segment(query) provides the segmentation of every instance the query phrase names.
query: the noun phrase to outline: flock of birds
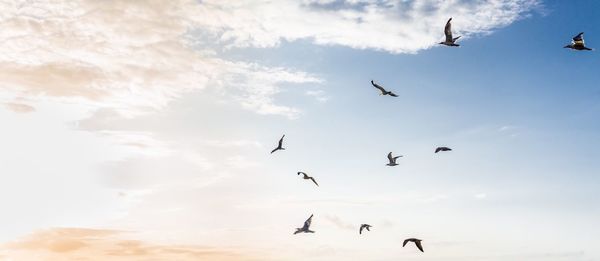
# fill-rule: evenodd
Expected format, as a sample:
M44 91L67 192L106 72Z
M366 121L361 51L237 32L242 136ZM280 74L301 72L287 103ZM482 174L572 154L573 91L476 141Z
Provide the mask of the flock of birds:
M447 22L444 29L445 37L445 41L439 43L439 44L455 47L461 46L455 42L461 37L453 37L451 27L452 17ZM586 47L583 38L583 31L574 37L569 45L564 46L564 48L568 48L576 50L593 50L593 49ZM310 229L313 216L312 214L304 223L302 227L296 229L296 231L292 234L305 233L314 233L316 232ZM414 243L417 248L422 252L424 252L421 239L413 238L408 238L404 240L402 247L404 247L409 243ZM387 96L398 97L398 95L388 90L371 80L371 84L381 92L380 95ZM385 166L398 166L397 160L403 155L393 156L392 152L389 152L387 156L388 162ZM276 148L271 151L271 154L280 150L285 150L283 143L285 136L284 134L279 140ZM317 186L319 186L315 178L310 176L304 172L297 172L297 175L302 175L302 178L306 180L310 180ZM434 153L453 151L448 147L443 146L435 148ZM362 234L363 230L370 231L371 225L367 224L361 224L359 228L359 234Z

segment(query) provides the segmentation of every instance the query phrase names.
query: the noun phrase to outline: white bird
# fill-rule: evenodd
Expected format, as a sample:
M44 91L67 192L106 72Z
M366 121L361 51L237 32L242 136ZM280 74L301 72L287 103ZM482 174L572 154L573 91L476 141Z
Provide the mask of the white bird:
M385 90L383 87L373 82L375 81L371 80L371 83L373 86L381 91L381 94L379 95L387 95L395 97L399 97L397 95L390 91Z
M451 23L452 17L451 19L450 17L445 26L444 33L446 38L445 41L438 43L448 46L452 46L457 47L461 45L454 43L462 36L460 36L453 38L452 33L451 27Z
M389 152L388 157L387 155L389 162L389 163L385 165L390 166L394 166L399 165L396 162L397 159L404 156L402 156L402 155L394 157L392 156L392 152Z
M296 228L296 232L295 230L294 235L300 233L312 233L316 232L309 229L309 228L311 224L313 215L311 213L311 215L304 223L303 227L301 228Z
M576 50L593 50L593 49L586 47L584 42L583 35L584 33L582 32L572 38L572 40L571 44L564 46L564 48L568 48Z

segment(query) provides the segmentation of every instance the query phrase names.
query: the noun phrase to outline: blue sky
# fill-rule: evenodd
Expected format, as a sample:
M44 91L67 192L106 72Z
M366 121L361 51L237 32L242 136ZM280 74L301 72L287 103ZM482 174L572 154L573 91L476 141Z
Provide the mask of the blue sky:
M183 256L159 256L180 245L193 246L189 252L217 249L212 260L454 260L600 260L597 220L600 210L596 192L600 182L597 171L600 100L598 51L579 52L561 48L582 30L588 46L600 49L598 1L491 0L487 1L339 1L319 0L268 2L174 1L143 4L116 0L109 6L84 1L51 5L39 1L23 6L3 2L8 30L0 35L6 53L0 57L1 117L7 122L0 157L11 175L0 188L7 211L3 227L1 256L21 260L42 255L49 260L108 254L123 240L134 239L150 249L164 249L138 257L185 260ZM447 17L452 16L455 35L462 35L460 49L438 45ZM411 236L424 239L425 253L401 247L402 240ZM290 235L311 214L316 234ZM379 96L370 79L399 94L398 98ZM52 247L54 241L90 245L63 252ZM396 167L386 167L386 153L404 155ZM285 151L268 154L282 134L286 134ZM317 188L296 175L301 170L315 177L321 186ZM357 230L362 222L374 225L373 231L359 237ZM433 154L437 146L451 146L453 152ZM128 256L109 255L113 260L126 260ZM86 233L60 230L66 226ZM96 233L101 230L111 235L106 238Z

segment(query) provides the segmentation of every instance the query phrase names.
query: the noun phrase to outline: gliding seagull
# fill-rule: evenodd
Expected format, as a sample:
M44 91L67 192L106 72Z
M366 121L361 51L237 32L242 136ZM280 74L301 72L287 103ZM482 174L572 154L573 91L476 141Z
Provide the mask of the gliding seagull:
M584 42L583 35L584 33L582 32L572 38L572 43L566 46L564 46L564 48L568 48L576 50L593 50L593 49L586 47Z
M311 224L313 215L311 213L311 215L304 223L303 227L301 228L296 228L296 232L295 230L294 235L298 233L312 233L316 232L309 229L309 228Z
M394 157L392 156L392 152L390 152L387 157L388 157L389 163L385 165L390 166L394 166L399 165L396 162L397 159L404 156L402 156L402 155Z
M455 41L461 37L462 36L460 36L453 38L452 33L451 27L451 23L452 17L451 19L450 17L445 26L444 32L446 38L444 42L440 42L439 44L442 44L448 46L452 46L457 47L461 45L455 43Z
M307 179L312 180L312 182L318 186L319 186L315 179L314 178L307 175L306 173L302 172L297 172L297 175L301 175L301 174L303 175L303 179Z
M285 136L285 133L281 138L278 143L278 146L274 149L271 151L271 154L275 152L276 151L280 150L284 150L286 149L282 147L283 145L283 140Z
M404 240L403 245L404 248L405 246L408 242L414 242L418 249L422 252L424 252L421 242L422 240L414 238L411 238Z
M389 95L394 97L398 97L397 95L390 91L385 90L383 87L373 82L375 81L371 80L371 83L373 86L381 91L381 94L379 95Z

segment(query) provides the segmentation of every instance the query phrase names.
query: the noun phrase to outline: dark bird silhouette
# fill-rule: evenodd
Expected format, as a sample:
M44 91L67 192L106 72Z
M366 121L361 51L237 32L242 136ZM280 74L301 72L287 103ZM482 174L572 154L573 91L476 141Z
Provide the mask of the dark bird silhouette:
M365 224L361 224L359 231L359 234L362 234L363 229L367 229L365 230L370 231L370 227L372 227L371 225Z
M285 136L285 133L281 138L278 143L278 146L274 149L271 151L271 154L275 152L276 151L281 150L285 150L285 148L283 148L283 140Z
M402 156L402 155L394 157L392 156L392 152L389 152L389 153L387 157L389 161L389 163L385 165L390 166L394 166L399 165L396 162L397 159L404 156Z
M446 38L445 41L438 43L448 46L452 46L457 47L461 45L454 43L462 36L460 36L453 38L452 33L451 27L451 23L452 17L451 19L450 17L445 26L444 33Z
M375 81L371 80L371 83L373 86L381 91L381 94L379 95L387 95L395 97L399 97L397 95L390 91L385 90L383 87L373 82Z
M568 48L576 50L593 50L593 49L586 47L584 42L583 35L584 33L582 32L572 38L572 40L571 44L564 46L564 48Z
M437 153L441 151L443 152L444 151L452 151L452 149L447 147L437 147L435 151L435 153Z
M403 245L404 248L408 242L414 242L418 249L422 252L424 252L421 242L422 242L422 240L414 238L411 238L404 240Z
M303 179L308 180L312 180L312 182L318 186L319 186L315 179L314 178L307 175L306 173L302 172L297 172L297 175L301 175L301 174L303 175Z
M309 229L311 224L313 215L311 213L311 215L304 223L303 227L301 228L296 228L296 230L294 233L294 235L300 233L312 233L316 232Z

